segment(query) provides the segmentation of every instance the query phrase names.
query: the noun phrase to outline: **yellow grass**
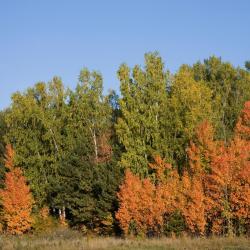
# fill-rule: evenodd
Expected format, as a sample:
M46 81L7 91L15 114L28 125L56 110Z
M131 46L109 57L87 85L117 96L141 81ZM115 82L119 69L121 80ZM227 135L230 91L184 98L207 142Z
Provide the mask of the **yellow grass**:
M82 236L80 233L69 230L58 230L50 234L17 236L0 236L0 249L3 250L56 250L130 250L170 250L204 250L217 250L221 249L230 250L250 250L250 242L249 238L240 237L230 238L219 237L205 238L191 238L185 237L174 239L169 238L151 239L125 239L110 237L95 237L91 238Z

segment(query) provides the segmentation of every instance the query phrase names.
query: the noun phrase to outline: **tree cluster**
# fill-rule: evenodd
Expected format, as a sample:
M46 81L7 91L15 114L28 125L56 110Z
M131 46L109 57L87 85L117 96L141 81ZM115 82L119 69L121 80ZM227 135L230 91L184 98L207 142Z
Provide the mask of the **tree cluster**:
M97 71L92 72L85 68L80 73L78 82L74 90L65 87L59 77L54 77L50 83L39 82L22 93L13 93L11 105L0 114L0 222L2 230L10 233L17 234L37 229L44 220L47 225L50 217L65 225L87 232L99 234L109 234L116 233L154 235L187 232L191 234L220 234L245 233L249 228L249 181L250 177L249 160L250 119L249 115L250 85L250 73L246 64L246 69L240 68L213 56L203 62L198 62L193 65L182 65L175 75L166 70L162 59L158 53L147 53L145 57L145 67L137 65L131 69L126 64L122 64L117 73L120 84L120 95L111 90L107 95L103 94L103 76Z

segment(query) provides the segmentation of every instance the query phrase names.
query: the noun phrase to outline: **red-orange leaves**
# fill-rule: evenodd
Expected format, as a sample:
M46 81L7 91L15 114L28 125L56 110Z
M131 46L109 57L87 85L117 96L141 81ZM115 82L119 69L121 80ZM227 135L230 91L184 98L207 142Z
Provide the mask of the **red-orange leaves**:
M185 219L186 225L192 233L202 234L203 236L205 229L206 222L205 219L205 213L204 194L201 180L199 177L195 176L192 178L188 175L185 173L182 179L182 193L181 191L182 197L181 195L182 200L180 202L180 209Z
M188 155L189 159L189 164L191 175L203 175L210 167L210 163L215 155L217 151L217 144L214 140L213 138L214 134L213 128L209 122L205 121L198 126L196 130L195 137L195 141L190 143L190 147L187 150Z
M120 203L120 207L116 215L116 217L119 221L122 228L125 234L133 233L138 234L145 234L149 232L159 233L163 230L164 216L176 210L176 206L178 187L179 177L177 171L172 169L171 165L165 163L160 157L155 157L155 163L150 165L151 168L156 170L157 181L155 185L147 178L142 180L137 176L133 175L130 171L126 171L124 183L121 186L118 195Z
M158 182L165 182L167 173L169 171L172 169L172 166L164 161L160 156L155 156L154 159L154 163L150 163L149 166L151 169L155 170L156 174L156 178Z
M118 196L120 203L120 207L116 215L116 217L119 221L122 228L125 234L133 233L140 234L144 234L151 230L155 230L158 224L162 224L162 212L160 206L156 199L156 187L147 179L142 180L137 176L133 175L130 171L126 171L125 178L124 182L120 189Z
M133 226L136 233L147 233L148 231L161 232L167 219L176 212L180 212L185 221L185 225L192 234L227 234L240 233L239 229L243 224L246 230L250 223L250 100L245 105L236 127L234 138L226 144L223 142L214 140L214 134L212 126L208 122L204 122L197 127L196 133L194 139L187 150L188 159L188 163L180 179L176 170L158 156L155 157L155 162L149 165L153 173L149 178L142 180L130 172L126 172L125 180L118 194L120 206L116 216L120 223L126 235L130 232Z
M32 220L30 215L31 215L32 206L33 200L31 195L30 190L26 183L26 180L20 168L14 167L13 162L14 151L9 144L6 148L6 156L5 165L10 171L6 173L5 180L5 188L0 191L0 194L2 202L4 215L3 215L6 225L6 229L8 233L15 234L21 234L25 232L30 229Z
M188 155L189 159L189 166L188 170L184 172L182 179L182 193L183 203L181 206L183 215L185 219L187 226L192 233L204 234L205 230L206 220L208 210L207 209L206 204L208 203L206 193L207 195L207 187L206 178L207 174L211 171L211 163L215 157L218 147L216 142L214 141L213 136L214 134L212 126L206 121L197 127L194 142L190 142L190 146L187 150ZM210 203L210 209L212 206Z

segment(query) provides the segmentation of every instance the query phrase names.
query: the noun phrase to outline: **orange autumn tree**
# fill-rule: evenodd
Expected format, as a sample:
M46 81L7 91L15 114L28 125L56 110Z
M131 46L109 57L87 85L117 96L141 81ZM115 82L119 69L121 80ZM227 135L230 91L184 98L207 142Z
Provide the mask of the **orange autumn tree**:
M212 126L208 122L204 122L197 128L195 141L190 143L190 146L187 151L189 158L189 167L188 172L184 173L183 180L183 194L186 199L183 208L183 213L187 224L191 232L197 232L204 235L205 229L207 229L207 233L211 232L217 234L224 232L232 232L232 216L230 199L231 189L234 182L233 176L236 176L237 172L233 163L233 156L230 147L225 147L222 142L215 141L213 137L214 134Z
M235 233L234 224L237 223L243 219L245 220L249 219L249 178L249 148L241 139L236 137L231 142L229 146L225 147L221 146L220 153L212 160L210 173L206 175L206 182L207 192L206 196L207 201L210 201L208 208L211 212L210 213L211 229L214 234L227 234L231 235Z
M0 196L2 201L3 211L3 218L6 225L6 231L11 234L21 234L27 231L31 228L32 219L31 218L31 213L33 201L29 186L26 184L26 180L20 168L14 166L13 160L14 156L14 151L11 145L7 145L6 148L5 161L5 165L8 171L5 176L5 187L0 192Z
M238 223L243 221L249 229L250 225L250 101L247 101L245 104L238 121L236 125L235 133L235 137L233 142L231 146L231 150L234 156L233 163L237 170L237 174L234 174L234 182L233 191L231 197L232 207L232 211L235 218L237 218Z
M250 223L250 146L249 141L243 140L236 135L228 150L229 157L230 156L229 161L231 173L231 180L230 187L229 200L232 223L236 224L240 227L243 222L243 224Z
M207 218L209 225L209 230L214 234L220 234L225 232L225 223L227 224L226 227L231 230L231 216L229 200L229 190L230 190L229 186L231 182L231 174L232 172L230 167L228 155L227 148L222 145L218 150L219 154L215 157L211 163L209 173L205 176L206 194L206 203L207 207L206 210L208 211Z
M180 204L181 211L186 223L187 228L189 229L191 233L195 234L199 234L203 235L205 230L206 221L205 220L205 213L204 196L202 184L201 180L196 176L192 177L191 177L186 173L185 172L182 178L182 192L181 190L182 198Z
M177 210L179 210L179 201L180 197L179 194L180 180L179 175L176 168L173 168L172 164L167 163L159 156L155 156L154 159L154 163L150 163L149 166L155 173L155 181L157 196L157 200L158 204L162 204L161 207L163 207L162 213L163 212L164 213L164 217L167 218Z
M118 197L121 206L116 214L116 216L125 234L140 234L144 235L148 233L158 234L162 232L163 230L164 221L165 217L169 215L175 211L177 207L177 199L179 176L176 170L173 170L172 165L165 163L159 156L155 156L155 163L150 164L150 168L155 171L155 178L153 178L154 182L150 178L141 179L137 176L132 174L129 170L126 171L124 183L121 185Z
M124 182L121 186L118 194L118 198L120 202L120 207L117 213L116 212L116 217L120 223L121 227L126 235L129 234L141 234L145 235L150 229L155 229L155 226L158 222L160 225L162 221L161 214L161 210L155 209L156 201L156 190L154 185L147 179L141 180L138 176L134 175L128 170L126 170Z
M235 135L231 142L227 146L221 145L219 150L217 150L217 154L211 163L210 173L206 177L206 181L208 193L214 206L208 208L214 213L211 219L212 223L212 233L234 234L240 229L234 228L239 226L242 224L249 224L250 216L250 139L250 103L248 100L245 104L236 126Z
M236 127L236 131L235 138L226 146L221 142L213 140L213 129L206 121L197 128L195 144L192 141L188 150L189 162L189 176L186 172L183 177L183 190L184 197L187 196L189 202L185 206L183 211L187 224L192 232L194 229L193 225L199 223L196 213L196 208L200 207L200 211L199 216L204 218L206 225L207 233L211 232L215 234L233 234L236 230L234 225L242 223L246 224L249 220L250 210L250 190L249 186L250 176L249 160L250 158L249 135L250 105L246 103ZM194 191L189 190L193 181Z
M211 161L211 157L214 152L213 133L213 129L211 125L206 121L198 126L196 130L195 136L195 140L190 142L190 146L187 150L189 161L189 166L185 170L182 177L182 185L181 193L182 197L180 205L183 216L184 216L187 227L192 233L199 234L203 235L205 231L206 219L205 213L206 213L205 203L204 184L204 177L207 170Z

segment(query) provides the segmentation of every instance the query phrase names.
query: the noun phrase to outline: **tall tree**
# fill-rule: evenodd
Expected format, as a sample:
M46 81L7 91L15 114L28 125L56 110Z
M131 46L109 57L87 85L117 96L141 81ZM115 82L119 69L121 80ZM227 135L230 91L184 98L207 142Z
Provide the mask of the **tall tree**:
M107 98L103 94L103 80L101 74L95 71L91 72L85 68L80 72L79 81L75 91L76 92L72 92L70 98L70 106L71 122L74 127L75 126L76 130L85 133L87 137L91 138L90 142L93 148L93 160L98 163L101 160L103 152L102 152L104 144L106 144L106 151L108 147L111 124L111 109Z
M16 153L16 162L24 171L24 173L30 183L37 205L42 206L46 203L49 190L52 180L56 180L58 176L58 169L62 160L65 138L64 126L65 118L65 105L66 93L60 79L55 77L49 84L42 83L38 83L32 88L30 88L22 94L17 92L12 96L12 106L5 118L8 128L8 132L6 135L7 141L15 145Z
M120 171L116 164L113 162L98 164L93 164L89 143L83 135L76 139L76 144L74 150L69 152L63 162L59 171L59 182L56 182L50 195L51 204L58 209L65 209L65 215L70 225L81 227L85 227L86 230L93 230L99 233L103 233L106 227L105 224L109 219L111 223L110 227L113 227L113 214L116 208L116 194L120 181Z
M249 86L250 82L250 72L240 68L236 68L228 62L224 62L219 58L213 56L208 59L204 60L204 63L197 63L193 66L194 72L194 79L198 81L203 80L204 84L208 86L212 90L213 102L213 111L218 115L218 119L215 125L217 138L221 139L225 141L229 140L233 135L233 131L239 115L244 103L250 99L250 90Z
M204 120L208 120L212 121L214 119L214 115L212 111L212 94L210 89L201 82L196 82L193 78L193 72L190 67L183 65L174 77L173 82L171 88L171 97L169 100L169 112L166 113L166 120L171 121L166 128L166 130L169 135L169 147L171 151L171 158L176 161L180 168L187 163L187 155L186 150L189 144L189 142L193 137L195 132L195 128Z
M145 176L148 174L148 163L152 158L153 154L166 154L166 140L164 132L161 129L161 125L165 108L167 95L167 74L164 69L164 65L160 56L157 53L145 54L145 70L136 65L133 69L132 77L130 70L127 65L122 64L118 72L118 76L120 81L121 97L119 104L120 105L121 117L118 118L116 126L116 132L119 140L124 148L124 152L121 157L121 165L125 168L129 168L135 173Z

